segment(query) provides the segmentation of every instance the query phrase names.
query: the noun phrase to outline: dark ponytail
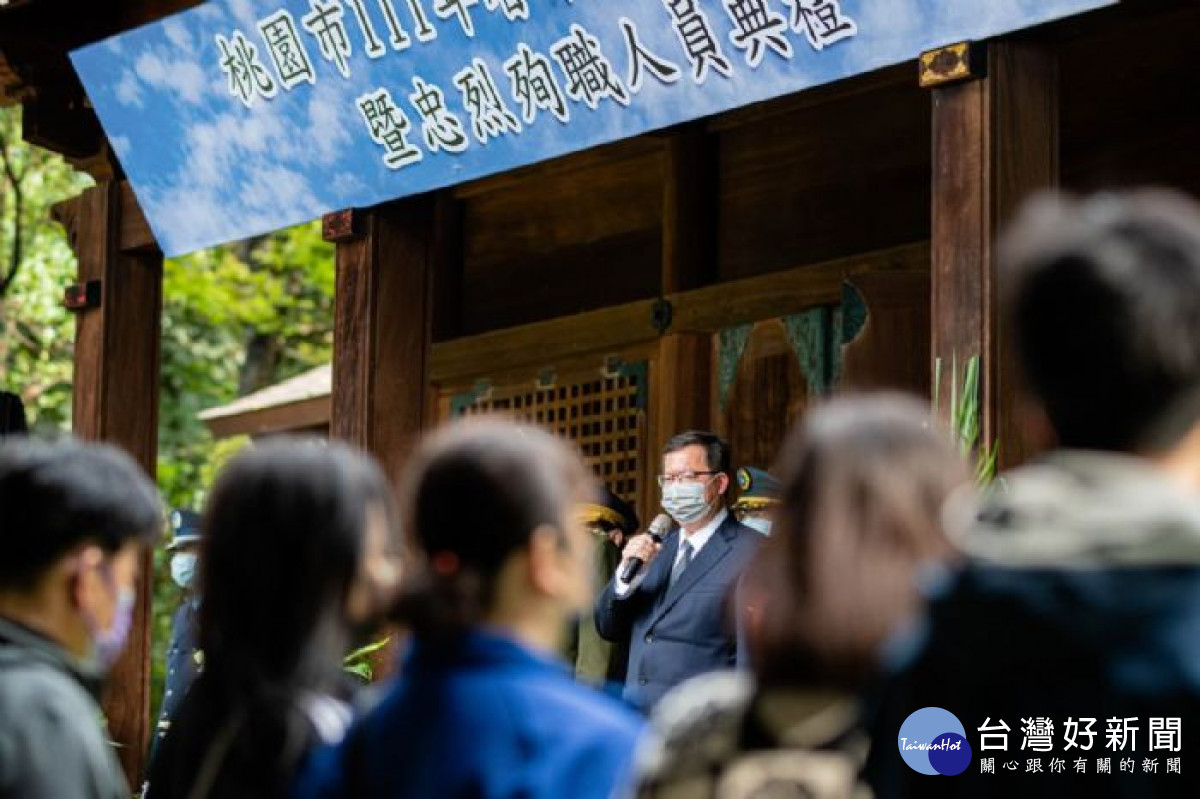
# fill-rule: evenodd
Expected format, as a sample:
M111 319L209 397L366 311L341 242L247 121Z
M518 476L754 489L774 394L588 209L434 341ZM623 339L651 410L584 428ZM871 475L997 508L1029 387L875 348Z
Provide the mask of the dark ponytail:
M341 677L341 662L349 637L345 603L363 557L368 521L373 510L382 511L390 530L395 530L393 505L386 479L371 460L341 444L281 438L258 444L238 455L220 474L204 512L200 580L200 640L205 656L204 668L180 709L152 771L150 797L190 795L169 787L190 785L204 762L214 763L209 796L231 799L283 796L300 756L313 742L312 725L302 707L306 696L334 691Z
M493 418L458 423L437 434L422 448L409 471L405 489L406 530L420 566L406 578L395 614L397 620L411 627L417 637L447 639L478 624L494 604L497 576L512 554L528 547L533 531L544 524L561 530L575 500L588 485L588 477L577 455L565 443L540 429Z

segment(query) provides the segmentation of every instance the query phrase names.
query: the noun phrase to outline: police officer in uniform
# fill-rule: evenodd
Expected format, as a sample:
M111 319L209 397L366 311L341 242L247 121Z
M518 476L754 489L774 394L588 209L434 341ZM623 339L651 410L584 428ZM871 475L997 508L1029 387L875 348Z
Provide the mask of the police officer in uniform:
M769 537L773 519L780 503L781 483L775 476L764 470L754 467L740 467L735 474L740 491L738 499L731 508L741 523ZM738 667L749 668L749 648L744 638L744 629L738 626ZM752 615L756 612L739 581L736 602L744 615Z
M170 571L173 581L182 589L182 600L173 617L170 643L167 651L165 689L153 743L155 748L169 730L171 718L202 665L203 659L198 647L199 610L200 600L197 590L197 567L201 534L198 514L188 510L174 510L171 515L172 539L167 548L170 555Z
M577 512L579 518L592 534L595 548L593 561L596 571L596 586L598 590L605 585L621 561L622 550L628 538L632 537L639 528L639 521L632 507L605 486L597 502L581 505ZM615 686L618 693L625 680L628 657L628 641L614 643L601 638L590 613L573 625L568 643L567 658L578 680L601 687Z
M736 477L740 492L738 499L732 507L739 521L765 535L769 535L773 516L780 500L780 482L775 476L764 470L753 467L742 467L737 470Z

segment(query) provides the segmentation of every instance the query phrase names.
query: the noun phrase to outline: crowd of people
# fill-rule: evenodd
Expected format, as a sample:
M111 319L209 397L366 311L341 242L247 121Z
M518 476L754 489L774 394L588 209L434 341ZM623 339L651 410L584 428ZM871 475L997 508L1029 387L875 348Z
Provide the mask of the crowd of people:
M811 408L783 444L774 472L739 472L743 506L733 513L730 448L712 432L682 431L661 452L661 513L643 527L630 506L597 483L572 445L538 428L498 418L458 422L429 435L409 463L397 498L373 461L339 444L279 438L254 445L224 468L199 519L174 519L180 558L176 580L195 591L201 670L161 723L144 794L149 799L620 797L741 799L785 797L1194 796L1192 768L1086 768L1104 748L1078 745L1076 774L990 773L982 750L954 777L915 770L896 742L913 711L938 707L968 722L968 737L1029 722L1120 720L1181 732L1200 698L1200 208L1172 193L1133 193L1080 200L1046 195L1028 204L1000 248L1004 329L1024 375L1023 414L1054 438L1050 450L979 492L960 449L920 400L892 394L842 396ZM98 718L97 690L130 627L141 554L158 536L165 513L153 485L128 457L106 445L17 437L0 442L0 799L126 799L131 795ZM405 631L402 660L389 681L365 690L342 669L346 652L385 619ZM771 482L778 501L747 501L754 483ZM1002 758L1026 764L1028 738Z

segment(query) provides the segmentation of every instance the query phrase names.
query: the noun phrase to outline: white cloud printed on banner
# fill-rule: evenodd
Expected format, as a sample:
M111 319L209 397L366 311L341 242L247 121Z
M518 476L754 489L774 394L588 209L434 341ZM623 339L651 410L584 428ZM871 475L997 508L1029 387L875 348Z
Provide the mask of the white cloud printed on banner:
M478 0L213 0L195 9L74 52L73 61L165 254L173 255L307 221L334 209L364 206L453 184L913 59L922 51L954 41L977 40L1110 4L1113 0Z

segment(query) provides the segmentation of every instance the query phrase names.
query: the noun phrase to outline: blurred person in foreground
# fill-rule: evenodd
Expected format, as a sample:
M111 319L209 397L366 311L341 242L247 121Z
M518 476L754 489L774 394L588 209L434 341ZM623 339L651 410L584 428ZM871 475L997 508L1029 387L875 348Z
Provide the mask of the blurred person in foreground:
M870 776L881 797L1196 797L1200 791L1200 765L1186 756L1200 726L1200 208L1181 196L1161 191L1075 199L1044 195L1027 204L1002 243L1000 270L1006 319L1029 392L1027 400L1045 415L1059 448L1010 473L967 519L960 544L968 556L964 569L930 604L930 634L914 662L895 680L878 723ZM927 776L904 766L896 743L898 730L911 713L930 705L956 714L974 751L965 771L954 778ZM1065 761L1068 775L1051 773L1054 759ZM1170 759L1182 757L1182 768L1171 774Z
M407 473L404 528L425 560L423 572L406 581L397 614L410 625L414 635L397 680L378 706L353 727L341 747L319 753L298 785L297 796L366 799L563 799L604 799L626 780L642 722L618 701L577 683L557 656L569 615L586 609L592 597L591 537L574 513L581 503L594 501L596 487L577 454L545 431L497 420L473 420L448 427L426 441Z
M779 460L783 481L773 531L745 573L740 590L753 669L717 672L693 678L663 698L652 718L658 741L639 761L638 796L647 799L741 799L770 796L827 799L869 796L858 776L867 752L863 695L883 671L888 645L920 613L918 574L925 564L946 560L952 552L941 525L942 501L968 481L966 468L947 438L936 430L924 405L905 396L884 394L840 399L812 410L790 435Z
M296 770L314 745L339 741L351 719L351 683L341 668L355 631L377 619L390 600L399 569L394 557L395 519L389 488L374 462L344 446L315 441L280 439L258 444L233 459L219 475L202 517L200 643L205 656L204 669L190 688L152 762L146 799L270 799L286 795Z
M144 553L162 531L163 512L156 488L129 456L109 446L68 441L52 444L28 440L10 440L0 444L0 796L4 799L128 799L131 793L103 726L98 699L101 681L122 650L132 625L139 568Z

